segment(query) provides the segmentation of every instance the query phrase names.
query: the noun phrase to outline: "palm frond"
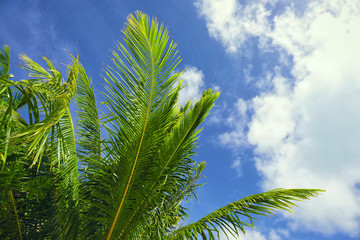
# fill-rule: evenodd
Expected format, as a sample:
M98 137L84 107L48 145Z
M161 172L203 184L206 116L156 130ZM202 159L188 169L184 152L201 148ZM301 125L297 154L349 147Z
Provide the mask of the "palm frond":
M79 232L80 225L75 223L80 223L80 212L77 206L79 201L80 189L80 180L78 163L75 138L74 127L69 109L66 114L63 116L58 125L57 136L58 147L57 152L60 158L56 159L61 163L61 167L57 169L55 195L56 213L54 217L56 229L56 235L58 239L73 239Z
M1 143L0 152L0 157L2 161L1 168L2 172L5 166L8 153L9 143L8 139L10 136L12 130L10 125L12 120L13 106L12 102L13 98L12 92L10 88L3 83L10 78L9 72L10 64L10 48L5 44L3 48L0 52L0 102L0 114L1 112L0 119L0 145Z
M186 211L188 210L181 205L184 200L190 200L194 195L197 199L195 192L197 188L203 185L196 183L201 176L202 172L206 165L206 162L201 162L190 171L186 183L183 183L173 191L163 195L162 197L162 201L158 203L157 207L150 213L147 221L143 223L143 228L139 236L136 237L139 239L166 239L169 233L173 231L177 225L180 220L184 220L189 217ZM136 214L142 214L140 211Z
M0 74L1 78L9 78L10 60L10 50L9 46L5 44L0 52Z
M58 159L57 160L62 166L57 170L55 194L56 211L55 219L58 239L74 239L74 236L78 236L80 225L75 223L80 223L80 211L77 207L80 199L80 178L75 133L74 125L71 114L69 105L68 103L65 113L56 125L57 129L56 135ZM75 94L77 74L79 69L79 66L76 59L74 59L75 64L73 66L69 66L69 74L66 83L70 85L71 95Z
M12 110L13 105L12 102L13 98L12 96L12 92L10 88L7 88L8 102L9 100L8 106L2 118L1 117L0 127L4 133L1 133L1 137L0 142L4 147L1 147L1 152L0 152L2 160L2 165L1 170L3 170L5 166L9 148L9 139L11 135L12 127L11 127L13 108Z
M75 97L76 103L78 107L77 115L78 119L77 131L78 154L81 160L85 164L87 164L87 160L88 158L100 160L101 154L101 137L99 116L93 88L92 82L86 74L84 67L81 64L79 67L79 74L77 80L77 91Z
M295 205L294 201L306 200L319 194L323 190L315 189L275 189L267 192L249 196L229 204L213 212L196 222L180 228L174 231L171 235L170 239L198 239L199 234L204 239L216 239L215 236L219 237L219 228L226 234L229 233L236 237L239 234L238 229L245 233L245 227L254 227L253 221L258 219L255 218L256 215L265 216L272 216L276 210L284 210L292 212L291 209ZM239 219L244 216L245 220Z
M126 46L119 42L118 50L122 55L126 62L114 51L114 59L115 68L108 68L107 72L109 87L107 96L110 113L107 118L111 123L111 127L107 127L111 143L105 146L105 151L114 170L115 182L108 187L112 189L113 200L108 201L108 213L112 219L106 239L110 239L112 235L116 236L127 233L122 232L127 223L125 216L132 215L133 210L145 197L149 190L148 181L151 177L151 170L155 165L154 153L164 140L168 122L164 121L172 111L175 101L170 104L166 104L172 91L172 86L178 78L179 74L170 75L179 62L179 58L175 50L176 44L169 42L168 31L153 18L152 22L146 15L137 12L135 16L130 15L124 33ZM142 221L143 216L135 221Z
M39 172L35 169L29 169L30 163L25 160L26 153L23 149L19 149L12 151L8 157L8 161L4 170L0 172L0 203L1 207L0 214L0 239L20 239L20 231L23 239L48 239L49 234L54 228L51 219L54 214L53 201L51 195L53 184L53 177L46 164L42 164Z
M28 144L29 155L35 153L33 156L33 165L35 165L41 157L47 145L52 132L54 134L53 127L57 125L67 111L72 97L76 90L76 80L78 68L78 59L74 58L73 65L69 67L68 77L66 81L62 81L61 74L48 59L44 57L49 69L47 70L42 67L37 63L25 55L21 55L21 58L24 63L23 68L29 71L29 76L33 79L18 81L9 81L6 83L17 89L24 97L28 106L29 118L30 124L19 131L13 133L10 139L14 144Z
M151 175L153 179L149 179L149 194L141 202L131 216L127 220L127 224L123 230L125 232L127 227L132 223L137 216L141 216L149 210L149 205L154 204L156 212L162 212L162 206L167 206L166 208L170 209L169 205L174 207L174 196L180 204L184 197L195 194L196 184L192 179L194 179L195 162L191 158L195 153L196 145L196 141L201 130L196 130L203 121L212 107L215 100L218 96L218 92L214 94L211 90L207 90L203 94L202 98L191 107L190 103L181 110L173 109L176 114L171 116L175 121L166 121L173 124L168 127L168 133L162 145L159 147L156 167ZM151 212L147 219L151 219L155 213ZM182 218L181 214L176 217ZM189 185L189 181L193 183ZM179 196L183 197L179 200ZM162 231L166 231L165 227Z
M72 223L79 221L79 212L76 207L79 199L79 188L80 182L78 168L74 127L70 111L70 102L76 90L76 80L78 73L78 59L73 57L73 64L68 66L67 78L62 80L62 75L47 58L44 58L48 68L44 68L25 55L21 55L23 66L29 73L30 80L14 81L7 79L2 79L0 83L8 90L1 95L7 94L4 103L0 109L5 112L1 126L5 122L12 127L6 127L7 131L11 130L11 134L6 134L5 143L5 154L1 154L4 164L7 156L7 144L15 149L11 153L11 160L16 156L16 161L11 163L4 173L8 174L11 166L22 166L21 161L31 159L31 166L37 164L37 173L39 177L45 174L56 173L56 175L51 177L54 185L52 185L55 195L50 201L54 201L52 218L55 218L51 225L58 231L52 231L52 235L65 239L70 239L77 234L78 226ZM15 111L24 104L28 106L29 119L28 125ZM50 236L41 231L47 227L51 218L47 215L47 221L38 223L42 225L37 227L36 236ZM17 193L27 196L22 189L26 189L31 180L22 180ZM31 229L32 224L23 218L19 218L23 229ZM35 204L31 204L32 198L24 200L34 209L41 209ZM28 166L28 165L16 174L13 179L21 179L20 175ZM15 190L9 183L3 185L11 191ZM18 149L27 150L18 155L14 145ZM51 169L56 163L60 166L56 169ZM34 179L33 175L28 179ZM33 215L27 212L27 216ZM28 236L25 230L24 235Z

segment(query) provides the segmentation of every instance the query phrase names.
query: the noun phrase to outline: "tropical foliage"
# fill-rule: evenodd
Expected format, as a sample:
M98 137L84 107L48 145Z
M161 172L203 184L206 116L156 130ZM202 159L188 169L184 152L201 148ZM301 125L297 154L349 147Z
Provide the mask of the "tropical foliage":
M198 164L193 160L200 131L199 126L208 114L219 94L210 89L203 92L201 99L193 104L189 101L184 107L178 104L179 91L182 87L180 80L182 73L175 70L181 60L166 28L138 11L135 16L130 15L123 31L124 37L113 53L113 65L106 68L107 91L103 94L105 110L100 115L91 80L76 56L64 75L45 57L45 68L25 55L21 55L22 66L29 74L27 80L15 81L10 73L10 49L5 45L0 55L0 155L1 161L0 184L0 239L196 239L200 237L213 240L221 229L235 236L247 226L251 227L257 215L272 215L276 209L290 210L295 201L307 199L317 195L320 190L302 189L279 189L247 197L227 205L197 221L188 225L183 224L188 216L182 202L195 196L196 189L201 186L197 182L205 166L204 162ZM76 105L76 123L72 117L74 113L70 109Z

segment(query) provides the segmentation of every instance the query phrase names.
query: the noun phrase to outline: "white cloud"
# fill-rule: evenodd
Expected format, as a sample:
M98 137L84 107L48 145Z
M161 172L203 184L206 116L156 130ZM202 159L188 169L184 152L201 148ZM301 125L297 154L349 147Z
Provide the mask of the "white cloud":
M236 172L236 177L242 177L243 173L242 166L243 166L243 162L241 158L239 157L237 157L236 160L234 160L231 166L231 168L235 170Z
M184 105L188 102L186 101L192 100L192 102L196 101L200 99L202 93L202 89L201 88L204 84L204 76L203 72L195 67L190 67L185 70L185 71L182 76L183 84L184 87L180 90L179 96L179 100L180 104Z
M239 149L244 149L244 146L248 145L246 136L248 119L248 111L249 107L247 102L240 98L228 109L225 107L220 110L220 112L216 111L211 115L214 115L217 122L211 119L213 123L217 123L224 122L232 130L220 134L219 139L219 143L228 148L233 149L235 158L233 161L231 168L235 170L237 174L237 177L241 177L243 174L242 168L244 160L242 155ZM221 115L223 115L230 110L231 111L226 118Z
M277 231L271 230L269 236L270 234L269 239L272 240L281 240L281 238L278 233L275 232Z
M256 147L256 166L265 178L262 184L265 189L280 187L306 187L323 188L328 191L317 198L300 205L296 212L296 216L285 214L291 219L291 228L296 229L306 229L327 234L341 232L353 237L360 236L360 149L359 145L360 133L360 77L360 0L328 1L313 1L300 12L293 4L270 21L267 14L262 14L253 22L263 26L256 26L252 32L239 23L240 19L247 21L252 20L242 13L245 8L263 9L262 5L253 3L243 6L238 2L228 0L230 10L223 6L216 11L216 3L225 6L225 2L205 0L196 2L200 12L207 22L210 34L223 43L226 49L231 52L235 52L248 36L258 36L266 40L266 45L259 46L273 49L293 58L293 66L288 66L280 59L278 64L280 68L291 67L292 80L286 79L278 72L270 76L269 81L272 86L271 90L263 90L246 104L254 114L245 123L241 120L234 124L234 116L244 113L241 108L230 115L229 119L232 130L222 135L223 142L237 146L247 141ZM271 6L267 5L269 9L257 10L263 13L272 12Z
M265 7L266 3L274 4L277 1L259 1L263 4L256 2L246 5L241 5L235 0L197 0L195 3L200 15L205 18L207 27L210 35L221 42L226 48L227 52L236 52L249 35L260 36L268 31L269 27L267 19L270 13Z
M239 98L233 107L233 111L231 112L229 116L226 120L226 124L232 129L232 131L226 132L220 135L220 143L228 147L232 148L236 148L245 145L247 140L245 135L246 131L246 125L248 120L247 113L248 108L247 104L243 99ZM240 163L233 165L233 167L236 167L240 165Z
M213 90L213 91L218 92L221 90L220 86L216 85L213 84L211 87Z
M275 20L273 43L287 51L294 59L293 75L296 79L295 86L291 89L285 80L279 82L279 77L274 77L273 82L275 91L264 93L253 99L254 114L249 124L248 140L257 147L258 157L256 161L257 169L263 173L266 178L264 188L282 187L314 187L323 188L328 191L321 196L301 206L292 222L294 228L303 227L328 234L340 231L352 236L359 236L360 196L355 184L360 183L360 149L358 145L360 134L358 124L360 120L360 78L360 60L356 52L360 52L360 14L351 9L354 2L339 3L336 8L335 2L319 2L311 4L303 17L296 17L289 9ZM329 12L335 8L337 12Z
M253 229L248 229L247 231L246 229L246 234L244 236L242 233L240 237L234 237L230 234L228 234L229 240L267 240L267 238L262 234L258 231ZM223 239L227 239L226 234L222 232L221 231L219 240Z
M13 24L0 24L0 32L2 33L1 40L11 44L10 46L13 53L25 53L35 60L41 59L41 56L45 56L51 59L56 58L58 62L69 61L71 58L67 51L75 52L75 46L68 41L62 38L62 34L59 33L59 30L51 19L47 19L45 14L41 10L40 1L35 0L33 1L22 2L20 3L12 0L10 4L4 5L4 9L0 15L0 22L10 22Z
M245 235L244 235L242 239L247 240L266 240L266 237L258 231L254 230L251 230L247 231Z
M283 229L270 229L268 232L267 230L268 234L264 233L264 231L260 231L256 229L254 229L248 228L250 229L245 229L245 235L240 232L240 236L238 237L234 237L230 234L228 234L228 239L230 240L280 240L284 239L281 237L286 237L287 240L289 237L289 233L287 230ZM227 238L224 232L220 232L220 236L219 240L226 239L227 239Z

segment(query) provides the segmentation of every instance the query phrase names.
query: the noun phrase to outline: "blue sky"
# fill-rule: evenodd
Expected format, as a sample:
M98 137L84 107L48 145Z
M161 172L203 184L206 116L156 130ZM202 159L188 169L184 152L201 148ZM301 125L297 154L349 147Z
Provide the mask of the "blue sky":
M182 91L181 100L196 99L203 89L212 88L220 90L221 95L206 122L200 140L200 146L196 160L209 163L204 173L207 184L197 192L201 203L191 202L187 205L192 209L190 222L224 205L248 195L279 187L292 188L299 187L327 189L326 193L317 198L299 205L295 210L296 214L279 214L274 218L261 219L257 224L258 228L239 238L249 240L321 239L360 239L360 109L360 0L318 0L296 1L274 0L207 0L99 1L92 0L72 1L14 1L0 0L0 45L7 44L12 48L12 73L17 78L24 78L24 73L14 64L19 63L18 55L23 52L39 62L44 55L60 65L70 61L67 51L76 54L77 48L81 61L99 91L103 90L104 85L102 68L109 63L109 56L121 34L127 15L139 10L151 16L155 16L169 28L172 37L178 45L183 60L178 70L187 69L182 79L189 85Z

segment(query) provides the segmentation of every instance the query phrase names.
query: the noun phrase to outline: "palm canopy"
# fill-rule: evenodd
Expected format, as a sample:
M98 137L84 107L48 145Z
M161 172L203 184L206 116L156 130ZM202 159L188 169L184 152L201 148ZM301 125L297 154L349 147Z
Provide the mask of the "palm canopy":
M46 69L25 55L21 56L23 68L29 72L29 80L13 81L9 71L9 49L6 45L0 55L0 142L0 154L2 162L0 202L3 207L0 213L0 237L7 239L181 239L196 239L200 236L205 239L215 239L220 229L237 236L247 226L252 227L256 215L271 215L276 210L290 210L296 200L304 200L317 195L320 190L312 189L279 189L247 197L223 207L196 222L183 226L178 226L179 219L187 219L187 211L181 204L184 199L191 199L200 185L197 182L206 163L197 164L192 158L195 152L200 131L199 126L205 119L219 94L210 89L203 92L201 99L193 104L189 102L184 106L179 106L178 101L179 92L182 87L180 80L182 72L176 72L175 68L180 62L175 43L171 41L167 29L156 21L137 11L136 16L130 15L123 31L124 37L113 53L113 65L106 68L107 89L103 95L107 109L100 119L92 83L78 59L74 57L65 77L45 57ZM77 124L73 124L69 105L73 99L77 107ZM19 113L19 109L26 106L28 114L23 118Z

